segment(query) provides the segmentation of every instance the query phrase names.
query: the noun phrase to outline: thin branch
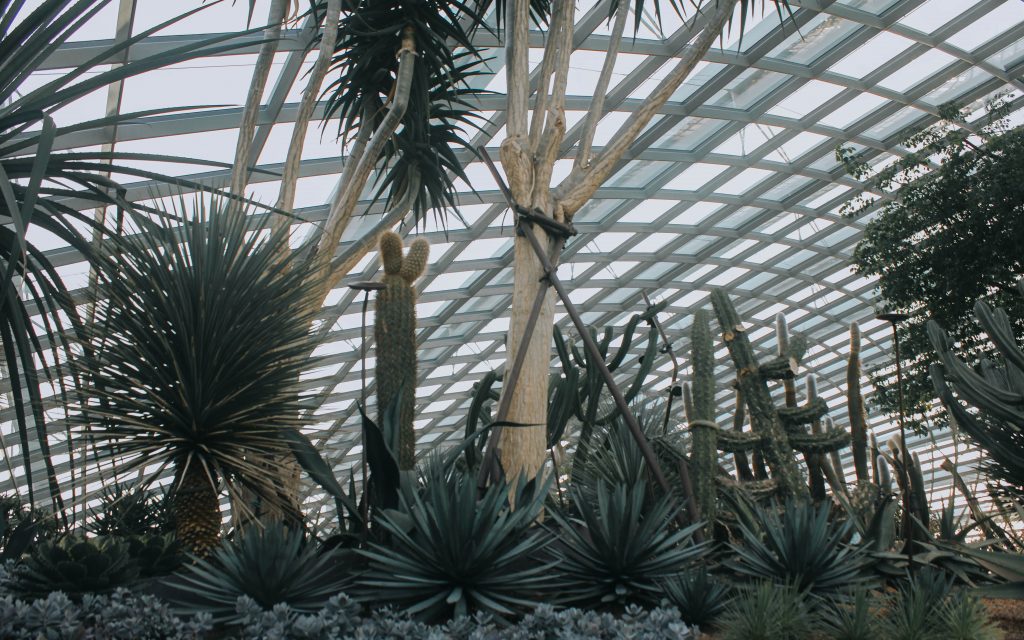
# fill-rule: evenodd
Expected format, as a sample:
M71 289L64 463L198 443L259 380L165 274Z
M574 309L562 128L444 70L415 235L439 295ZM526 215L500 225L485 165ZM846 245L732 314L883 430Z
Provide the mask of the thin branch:
M364 256L373 248L377 246L380 236L386 231L391 229L403 220L412 208L418 194L420 183L419 175L415 174L411 179L408 188L400 201L386 213L382 217L369 231L365 233L331 262L330 271L325 286L326 290L333 289L343 277L347 275Z
M530 148L535 154L539 146L541 137L545 124L551 77L556 73L561 36L565 27L567 9L573 7L573 2L560 2L555 6L539 73L537 91L532 120L530 124Z
M529 0L509 0L506 4L507 9L505 43L507 88L508 100L506 136L525 138L527 134L529 87L528 44Z
M289 0L273 0L269 9L267 30L256 61L245 106L240 124L230 185L230 193L239 197L243 196L249 178L250 156L257 119L261 106L263 92L268 79L274 56L277 52L282 25L286 16ZM242 204L240 200L234 199L229 204L229 211L236 213L241 211Z
M686 51L669 75L660 82L658 86L635 113L619 129L605 148L588 169L574 169L570 174L555 190L555 197L562 205L568 218L582 207L615 170L618 162L644 129L705 55L731 16L737 0L723 0L716 4L715 11L695 42Z
M351 175L351 179L336 195L327 220L323 234L313 256L315 274L326 278L326 271L330 266L334 250L350 220L363 187L369 179L375 165L388 141L400 125L409 103L416 55L414 36L408 27L403 34L403 44L398 54L399 62L394 99L390 109L372 136Z
M589 110L579 148L574 164L574 168L580 167L585 169L589 167L592 146L597 127L603 115L608 89L623 36L628 17L628 6L620 0L610 0L611 3L619 2L611 37L599 80L593 94L593 101Z
M323 32L317 59L313 67L299 107L286 159L276 208L280 210L291 211L293 207L302 154L306 135L316 104L320 89L329 67L336 45L342 0L328 0ZM288 217L277 215L274 221L275 230L290 223Z

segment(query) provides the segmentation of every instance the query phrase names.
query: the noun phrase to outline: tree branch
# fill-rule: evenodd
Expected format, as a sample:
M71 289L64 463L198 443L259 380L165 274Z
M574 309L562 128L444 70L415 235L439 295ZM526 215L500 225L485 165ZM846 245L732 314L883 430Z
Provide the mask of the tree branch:
M509 0L506 4L507 9L505 42L506 68L508 102L506 131L508 137L527 137L528 100L530 91L529 84L528 50L529 0Z
M240 124L230 184L230 193L242 199L249 177L251 161L250 156L257 119L261 105L262 97L272 64L273 58L277 51L281 29L289 4L289 0L272 0L268 14L268 27L256 61L245 106ZM228 211L238 214L242 208L242 200L234 199L228 203Z
M530 125L530 148L535 154L539 146L541 135L545 125L551 78L558 70L557 61L562 34L565 28L567 8L573 7L572 3L568 2L556 3L553 14L539 74L538 81L537 95Z
M555 197L563 206L568 220L613 173L618 162L644 129L708 51L731 15L737 0L722 0L716 4L714 12L697 39L687 50L668 76L661 81L658 86L626 123L621 126L607 146L588 169L574 169L570 174L555 190Z
M313 67L299 107L284 167L276 208L280 210L291 211L293 207L305 138L315 107L320 88L328 70L336 45L342 0L328 0L323 32L317 59ZM287 225L290 221L287 217L279 215L275 217L273 226L275 230Z
M355 165L347 182L343 176L341 187L335 197L322 235L314 253L311 258L314 262L314 274L326 278L326 271L330 266L334 251L351 217L362 190L369 178L375 165L388 141L400 125L409 103L416 54L414 36L408 27L403 34L403 44L398 54L399 62L394 98L390 109L370 139L358 160L349 160Z
M380 235L402 221L411 209L415 201L420 185L420 179L417 172L410 180L409 187L398 203L387 212L381 218L368 232L364 234L332 261L325 286L328 291L336 286L372 248L378 244Z
M574 164L574 168L580 167L584 169L589 168L591 150L597 127L603 115L608 89L623 36L628 17L628 6L618 0L610 0L610 4L619 2L608 50L597 85L593 94L593 101L587 116L579 149Z

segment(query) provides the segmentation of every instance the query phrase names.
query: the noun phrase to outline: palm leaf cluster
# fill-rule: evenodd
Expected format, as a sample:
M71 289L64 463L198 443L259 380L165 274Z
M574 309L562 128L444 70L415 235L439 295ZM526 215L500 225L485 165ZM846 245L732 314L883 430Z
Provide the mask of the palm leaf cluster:
M208 207L200 200L193 206L193 218L179 226L165 218L154 222L137 216L139 233L127 237L111 252L104 254L94 323L84 328L83 354L79 362L90 402L83 407L84 435L97 444L99 455L114 458L121 473L147 469L142 487L169 468L177 472L179 487L187 474L201 479L214 491L222 480L237 507L247 508L238 498L243 488L268 501L278 501L277 475L266 471L290 451L302 422L299 377L309 366L315 339L309 331L315 312L307 302L316 282L286 248L287 231L268 233L255 228L251 217L225 215L223 201L216 200Z
M100 150L66 151L68 135L181 109L163 109L113 115L60 127L54 125L53 114L96 90L156 68L207 55L215 55L240 45L226 42L238 34L225 35L112 66L108 62L125 54L133 45L188 15L193 11L119 42L64 73L48 74L54 56L80 28L96 16L111 0L45 0L36 3L0 2L0 116L0 341L3 347L3 384L11 389L13 418L17 424L29 501L36 505L36 466L30 458L30 440L35 438L44 465L52 507L63 516L63 500L51 459L45 411L49 401L40 390L40 382L52 382L64 407L68 400L67 370L61 365L69 345L64 335L80 328L81 321L70 294L54 264L29 233L39 228L89 261L95 256L90 236L106 233L91 215L92 207L128 208L121 185L109 175L153 179L195 188L199 186L126 165L125 161L147 160L174 162L183 159L149 154L131 154ZM53 78L39 84L38 78Z
M393 99L399 62L396 56L409 36L414 40L416 53L410 98L400 129L394 134L378 162L379 174L376 197L389 192L389 198L402 198L410 188L418 190L413 210L421 217L429 208L454 208L456 194L453 179L466 178L456 150L471 147L464 130L472 131L481 120L470 101L482 91L469 85L474 76L480 75L481 52L472 42L471 33L483 21L476 3L457 0L425 0L414 3L400 0L363 0L349 3L342 14L333 68L338 77L326 87L326 117L339 116L342 137L354 137L362 126L378 127Z

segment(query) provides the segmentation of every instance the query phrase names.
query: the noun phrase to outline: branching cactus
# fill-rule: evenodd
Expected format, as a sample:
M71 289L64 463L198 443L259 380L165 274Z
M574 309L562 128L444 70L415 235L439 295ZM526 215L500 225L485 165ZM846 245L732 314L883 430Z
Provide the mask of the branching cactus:
M762 437L762 452L778 491L783 496L801 496L807 493L794 457L789 435L784 426L781 415L776 411L767 383L768 379L781 379L794 375L795 369L785 355L760 367L754 354L745 330L732 303L724 291L716 289L711 292L711 300L722 331L723 339L727 346L737 372L737 384L746 399L753 431ZM792 340L788 350L792 352L794 346ZM798 347L801 355L804 349Z
M687 418L692 434L691 468L695 495L703 518L709 523L714 523L716 508L716 478L718 470L718 427L715 421L714 345L710 327L710 320L706 311L698 310L695 315L692 327L691 341L693 374L692 389L692 401L686 402Z
M421 238L414 240L403 257L403 240L395 233L389 232L382 235L380 242L380 256L384 270L383 283L385 287L377 292L375 324L377 402L379 410L383 411L397 401L398 405L399 445L398 456L400 469L413 469L415 462L415 434L413 426L417 371L415 302L416 294L414 283L424 272L429 255L429 243Z
M614 407L602 414L602 395L605 385L597 366L573 341L566 341L556 324L554 328L554 340L563 368L567 375L571 369L578 368L579 387L575 399L575 416L581 425L574 467L586 460L595 426L605 426L618 417L619 411ZM597 340L596 331L592 332L606 366L614 375L625 363L639 323L647 321L664 308L667 303L663 302L652 306L643 313L632 316L624 330L619 347L609 360L610 345L614 337L614 327L606 328L601 339ZM647 347L624 394L626 401L631 402L641 390L645 379L652 369L657 355L658 344L656 328L652 323L649 328Z

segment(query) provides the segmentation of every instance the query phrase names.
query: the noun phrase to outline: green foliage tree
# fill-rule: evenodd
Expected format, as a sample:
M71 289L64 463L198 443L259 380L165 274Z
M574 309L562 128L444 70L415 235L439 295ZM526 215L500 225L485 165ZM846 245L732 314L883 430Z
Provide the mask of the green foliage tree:
M844 146L837 149L837 156L855 178L866 180L868 190L885 194L880 197L859 197L844 206L844 215L859 216L880 207L854 252L855 268L860 275L878 277L879 293L891 310L909 313L911 318L899 327L905 375L904 388L908 413L922 416L932 408L935 395L926 370L935 357L923 325L931 317L944 327L963 355L972 360L992 349L971 318L977 299L1005 308L1021 329L1024 316L1024 300L1014 286L1024 272L1024 128L1010 128L1002 98L994 99L982 117L969 122L970 111L948 104L941 109L942 119L936 125L910 132L901 142L911 152L877 172L865 163L862 154ZM893 370L886 369L872 372L876 405L893 414L899 408Z

